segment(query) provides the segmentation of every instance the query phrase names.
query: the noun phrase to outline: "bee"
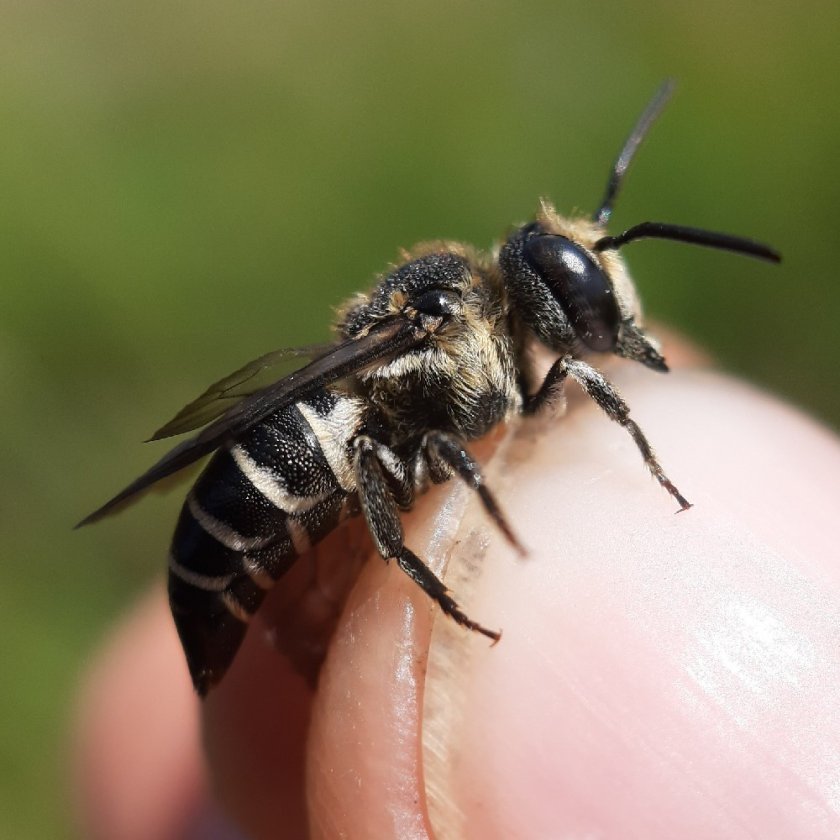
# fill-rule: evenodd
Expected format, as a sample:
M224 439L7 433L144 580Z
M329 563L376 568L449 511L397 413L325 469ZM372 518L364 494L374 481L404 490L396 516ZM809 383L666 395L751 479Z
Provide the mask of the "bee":
M613 165L602 202L591 218L564 218L544 199L533 220L516 228L489 254L450 240L419 244L377 279L371 291L354 296L339 310L335 342L312 353L312 360L266 387L248 389L256 373L297 353L283 350L260 358L210 388L156 433L153 440L200 429L79 524L91 524L150 486L212 453L212 457L188 494L176 526L169 557L169 600L194 686L202 697L226 674L265 595L295 560L349 516L362 515L380 557L394 561L454 621L497 642L501 635L468 617L441 581L405 543L400 516L429 485L457 476L476 492L491 521L515 548L524 551L467 446L513 416L541 413L560 396L569 378L633 438L649 471L683 511L691 506L667 475L620 394L588 360L592 354L612 353L663 373L669 369L655 341L646 332L636 289L619 250L642 238L672 239L778 262L780 256L772 247L737 236L648 220L611 236L606 227L630 162L670 96L673 84L666 82L647 105ZM548 373L538 382L529 348L536 342L555 356Z

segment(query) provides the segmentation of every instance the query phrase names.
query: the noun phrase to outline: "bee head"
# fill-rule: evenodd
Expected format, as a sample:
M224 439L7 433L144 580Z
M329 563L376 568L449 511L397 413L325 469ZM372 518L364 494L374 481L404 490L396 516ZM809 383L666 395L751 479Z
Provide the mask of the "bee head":
M567 219L560 217L548 202L543 201L536 220L514 231L500 251L499 262L513 309L521 322L545 345L559 353L581 351L610 352L636 359L656 370L668 370L665 362L653 341L641 329L641 309L636 289L623 260L614 250L600 252L596 246L603 237L603 228L595 222L585 219Z
M667 367L654 342L643 332L638 294L617 249L630 242L644 238L670 239L734 252L778 263L781 255L768 246L741 237L661 222L642 222L613 237L605 230L628 168L645 135L662 110L674 87L670 80L661 87L642 114L614 162L602 203L591 219L564 219L544 200L535 221L514 231L500 250L499 263L513 308L520 321L551 349L563 354L577 350L611 352L640 362L654 370L667 371Z

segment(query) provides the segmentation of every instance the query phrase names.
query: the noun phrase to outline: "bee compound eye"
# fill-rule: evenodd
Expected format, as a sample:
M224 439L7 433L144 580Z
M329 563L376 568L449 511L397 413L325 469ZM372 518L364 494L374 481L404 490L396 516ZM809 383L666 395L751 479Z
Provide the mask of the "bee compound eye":
M455 291L436 288L422 292L418 297L411 301L410 306L422 314L435 317L441 317L455 315L460 309L460 297Z
M615 349L621 319L613 288L605 272L582 247L564 236L545 234L531 237L525 244L523 252L526 261L541 279L571 322L579 339L591 350L601 352Z

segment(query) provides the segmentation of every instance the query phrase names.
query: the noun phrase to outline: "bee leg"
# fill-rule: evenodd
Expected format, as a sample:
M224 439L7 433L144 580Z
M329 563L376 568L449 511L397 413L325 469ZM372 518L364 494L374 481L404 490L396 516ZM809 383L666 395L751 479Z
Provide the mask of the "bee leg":
M500 633L490 630L471 620L459 607L439 578L412 552L404 545L404 535L399 516L398 508L385 473L391 466L385 459L397 461L396 455L367 437L361 436L355 442L355 468L358 494L363 514L377 550L386 561L393 558L404 572L422 588L430 598L436 602L444 613L461 625L496 641L500 638Z
M480 466L470 454L461 440L454 435L441 431L434 431L426 434L423 439L422 446L429 464L430 476L437 483L450 477L451 471L455 471L468 486L476 491L487 513L508 541L523 556L526 551L514 533L503 514L497 501L487 486Z
M538 391L532 395L525 394L523 386L523 394L524 400L523 411L524 415L535 415L555 404L562 396L564 384L567 377L567 370L565 364L567 356L555 361L549 370Z
M649 442L637 424L629 417L629 408L613 385L610 384L600 372L582 360L566 356L557 360L552 366L542 386L533 399L537 400L544 391L562 387L563 380L567 375L572 377L608 416L612 420L620 425L630 434L637 446L650 472L659 483L678 502L681 510L686 510L692 506L667 476L658 461Z
M425 593L438 604L443 612L460 625L485 636L496 642L501 638L501 632L489 630L471 619L462 612L440 579L424 564L422 560L403 545L396 558L398 564L403 571L423 589Z
M356 440L357 453L361 448L372 455L393 498L399 508L403 510L408 510L413 506L415 495L414 483L410 471L402 460L388 447L366 436L359 436Z

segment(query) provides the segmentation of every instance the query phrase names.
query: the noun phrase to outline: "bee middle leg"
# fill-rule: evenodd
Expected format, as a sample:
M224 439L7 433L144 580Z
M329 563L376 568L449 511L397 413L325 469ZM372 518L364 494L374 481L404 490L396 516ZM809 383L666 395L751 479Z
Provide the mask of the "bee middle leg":
M386 477L398 459L389 449L363 436L356 440L355 467L358 494L363 514L377 550L386 561L393 558L404 572L421 587L426 594L437 603L443 612L459 624L497 642L501 634L488 629L469 618L460 608L443 583L418 556L405 546L398 506L390 485L394 483Z
M613 385L597 370L582 360L565 355L554 362L538 391L525 400L525 413L534 414L553 402L561 392L566 378L570 375L610 419L622 426L632 437L648 469L661 486L679 503L681 511L692 507L665 473L644 433L631 417L629 408Z
M498 503L488 487L480 467L459 438L449 433L441 431L431 431L423 437L422 447L429 465L430 478L437 483L447 480L453 471L472 489L476 491L488 515L513 547L523 556L526 552L504 516Z

